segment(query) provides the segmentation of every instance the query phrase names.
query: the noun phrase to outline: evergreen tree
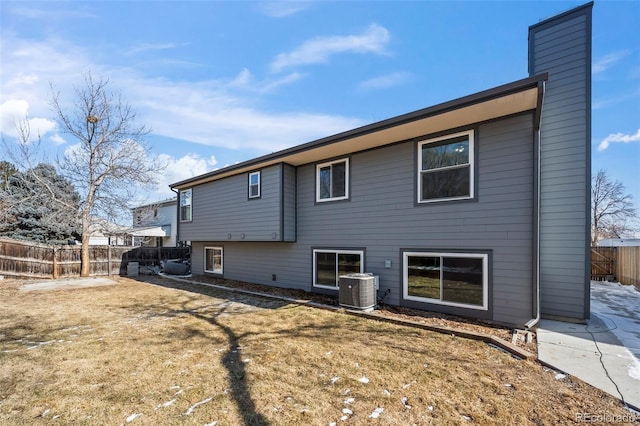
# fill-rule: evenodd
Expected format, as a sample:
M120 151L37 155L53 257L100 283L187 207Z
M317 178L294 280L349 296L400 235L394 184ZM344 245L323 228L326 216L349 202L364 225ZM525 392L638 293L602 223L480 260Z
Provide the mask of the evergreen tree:
M0 223L0 236L51 244L59 244L80 238L80 223L77 217L80 203L80 195L69 181L58 174L53 166L42 162L37 166L22 172L18 171L9 177L5 188L0 189L1 196L0 201L3 219Z

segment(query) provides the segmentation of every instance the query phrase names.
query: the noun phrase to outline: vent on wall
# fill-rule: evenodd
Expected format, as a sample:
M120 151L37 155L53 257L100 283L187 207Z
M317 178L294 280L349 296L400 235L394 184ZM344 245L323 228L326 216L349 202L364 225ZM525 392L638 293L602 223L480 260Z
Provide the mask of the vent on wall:
M356 273L339 276L339 304L342 306L366 311L373 310L376 304L376 291L378 288L378 277L368 273Z

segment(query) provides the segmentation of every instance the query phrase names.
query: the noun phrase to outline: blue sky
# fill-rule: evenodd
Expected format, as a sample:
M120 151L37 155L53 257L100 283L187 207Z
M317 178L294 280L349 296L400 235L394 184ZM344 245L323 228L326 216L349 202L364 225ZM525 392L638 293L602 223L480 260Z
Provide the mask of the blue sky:
M0 130L7 141L15 135L14 120L28 116L52 156L75 143L56 129L48 103L51 96L50 81L61 91L63 101L73 102L73 86L81 85L86 72L110 79L110 85L137 111L139 120L153 129L149 139L154 153L170 161L156 193L148 195L153 200L173 195L166 185L195 175L362 125L409 112L527 77L527 35L529 25L585 3L581 1L459 1L442 2L428 1L294 1L272 2L226 1L127 1L41 2L0 0ZM622 181L640 208L640 1L595 1L593 17L593 116L592 134L593 170L606 169L612 178Z

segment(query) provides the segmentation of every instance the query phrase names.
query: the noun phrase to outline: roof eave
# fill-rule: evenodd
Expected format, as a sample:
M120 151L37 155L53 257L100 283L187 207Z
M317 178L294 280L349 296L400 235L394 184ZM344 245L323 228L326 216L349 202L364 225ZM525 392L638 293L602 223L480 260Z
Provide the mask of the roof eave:
M348 140L351 141L365 136L417 122L421 120L432 119L460 110L511 96L528 91L535 91L536 95L535 103L528 109L537 110L541 108L540 97L543 92L539 89L548 78L547 73L543 73L460 98L384 120L309 142L207 173L171 184L170 188L184 189L189 187L253 169L262 167L296 157L307 159L311 156L302 156L303 153L328 147ZM328 153L330 149L324 149ZM392 143L397 141L388 141Z

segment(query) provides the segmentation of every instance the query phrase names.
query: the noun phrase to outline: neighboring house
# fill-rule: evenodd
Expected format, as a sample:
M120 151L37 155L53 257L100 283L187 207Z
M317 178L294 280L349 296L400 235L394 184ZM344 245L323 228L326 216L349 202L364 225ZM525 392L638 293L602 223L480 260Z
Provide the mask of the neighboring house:
M580 321L589 318L589 248L591 72L591 9L590 3L529 27L529 77L495 88L311 142L172 184L180 193L178 240L192 241L192 273L337 295L340 274L367 271L379 276L380 295L387 293L385 303L518 325L534 326L539 316Z
M129 234L130 228L110 222L108 220L94 216L91 219L91 223L89 229L90 232L89 245L131 245L132 240Z
M175 246L177 241L176 237L177 227L177 200L176 197L164 200L139 206L132 209L133 225L129 233L133 238L133 245L165 247L170 246Z
M640 239L602 239L597 242L597 247L640 247Z

